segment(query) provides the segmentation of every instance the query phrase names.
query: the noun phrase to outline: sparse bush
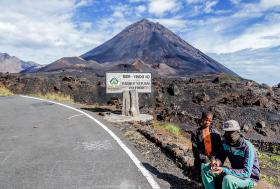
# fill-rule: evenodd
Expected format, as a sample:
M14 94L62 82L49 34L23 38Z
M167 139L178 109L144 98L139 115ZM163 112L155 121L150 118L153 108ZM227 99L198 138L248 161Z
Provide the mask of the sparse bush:
M272 155L270 158L271 161L275 161L279 163L280 163L280 155Z
M176 126L172 124L168 124L164 125L164 128L171 133L176 134L174 135L179 135L180 134L180 130L182 130Z
M52 100L60 102L74 103L74 99L69 95L67 95L60 93L48 93L44 94L31 94L31 96L33 96L45 99Z
M2 84L0 82L0 96L10 96L15 95L13 93Z
M279 186L280 183L278 179L280 168L280 156L266 153L265 152L257 151L257 154L260 162L260 166L262 174L261 175L261 179L264 180L273 185ZM273 172L277 174L273 175L270 173Z
M159 122L153 122L153 125L154 129L166 132L178 137L183 135L183 133L181 129L177 126L175 124Z

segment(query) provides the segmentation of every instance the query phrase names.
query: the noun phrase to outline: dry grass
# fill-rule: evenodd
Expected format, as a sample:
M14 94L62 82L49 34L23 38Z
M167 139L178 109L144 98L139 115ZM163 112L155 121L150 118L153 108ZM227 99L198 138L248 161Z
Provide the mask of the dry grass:
M190 147L191 149L191 142L184 131L178 126L172 123L168 123L162 122L154 121L152 125L153 128L156 134L165 136L169 136L168 138L169 142L179 144L182 146L184 146L189 149Z
M44 94L30 94L31 96L38 97L44 99L57 101L59 102L74 103L74 99L69 95L67 95L59 93L48 93Z
M10 96L15 95L1 83L0 84L0 96Z

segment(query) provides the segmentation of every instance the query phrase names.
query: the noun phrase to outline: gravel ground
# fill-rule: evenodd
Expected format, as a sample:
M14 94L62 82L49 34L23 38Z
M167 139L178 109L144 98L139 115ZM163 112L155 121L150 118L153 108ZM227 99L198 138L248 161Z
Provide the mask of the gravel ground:
M144 156L148 163L142 163L146 168L159 179L160 184L163 188L180 189L201 189L202 187L200 183L193 181L184 174L182 169L178 167L173 159L159 147L150 141L146 139L143 135L139 133L135 127L131 124L125 124L115 124L116 127L120 129L124 136L129 139L132 143L141 153Z

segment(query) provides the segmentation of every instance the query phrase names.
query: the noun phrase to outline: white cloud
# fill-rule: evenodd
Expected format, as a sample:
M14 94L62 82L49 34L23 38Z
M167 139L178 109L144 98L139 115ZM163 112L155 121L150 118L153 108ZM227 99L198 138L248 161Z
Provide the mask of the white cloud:
M155 15L157 16L161 16L168 12L174 12L172 13L179 11L182 7L181 3L179 1L175 0L150 0L148 5L148 9L150 13Z
M216 52L226 53L227 52L233 52L244 49L255 49L271 47L278 46L280 43L280 24L268 23L270 24L259 24L247 29L245 33L231 40L227 43L226 44L217 46L214 50Z
M75 5L77 6L75 7L79 7L86 6L94 2L94 0L78 0L80 1L76 1Z
M186 3L189 4L197 4L203 2L203 0L186 0Z
M235 5L237 5L242 1L240 0L230 0L231 3Z
M129 0L130 3L134 3L145 2L149 0Z
M187 8L189 10L185 13L190 17L191 17L199 15L204 13L208 14L213 12L217 13L216 12L216 9L214 12L214 7L219 3L219 0L185 0L187 5L188 5ZM220 15L223 12L225 12L225 10L218 10Z
M280 62L278 59L280 51L280 46L274 48L266 48L254 50L250 49L239 51L234 53L216 54L210 54L210 56L214 58L245 78L254 80L260 83L266 83L271 85L275 85L280 82L279 74L280 70Z
M244 17L257 17L262 15L263 13L264 12L277 7L280 8L280 1L278 0L261 0L260 2L256 3L251 3L242 5L241 10L237 12L234 16L235 17L241 18Z
M138 6L135 8L138 14L139 13L140 14L146 11L146 6L142 5L141 5L139 6Z
M172 30L173 31L180 31L187 27L187 20L180 18L169 18L163 19L165 18L162 18L158 19L149 19L154 22L158 22L168 28Z
M113 7L112 6L113 12L112 16L118 18L122 18L132 13L132 7L128 5L124 4L118 4L117 6Z
M92 23L90 22L82 22L80 23L79 24L79 25L81 29L81 30L86 31L90 30L91 28L92 30Z
M218 1L206 1L205 7L204 10L205 13L209 13L213 12L213 7L217 5Z
M189 23L192 29L185 33L186 39L192 44L205 52L222 53L228 53L238 51L244 49L250 49L267 48L277 46L280 44L280 15L274 11L264 13L264 11L270 10L279 4L280 6L280 1L270 1L266 0L258 3L242 5L240 10L233 14L225 17L221 16L213 16L200 20L196 19ZM252 24L243 24L250 22L250 19L260 16L264 16L264 20L260 20L259 22ZM245 17L245 7L248 8L246 14L252 13L250 15ZM237 15L244 15L242 16L235 16Z
M40 63L49 63L64 56L76 56L81 54L104 41L105 36L97 32L89 32L90 27L93 27L88 23L81 23L78 25L74 23L71 19L77 7L85 6L92 1L63 0L59 1L52 0L46 1L20 1L13 0L9 1L0 1L0 34L0 50L16 56L25 60L31 60Z
M114 11L115 12L111 15L114 17L124 17L124 15L122 11L118 10Z
M261 0L259 5L261 9L265 9L274 8L272 7L280 6L280 1L278 0Z

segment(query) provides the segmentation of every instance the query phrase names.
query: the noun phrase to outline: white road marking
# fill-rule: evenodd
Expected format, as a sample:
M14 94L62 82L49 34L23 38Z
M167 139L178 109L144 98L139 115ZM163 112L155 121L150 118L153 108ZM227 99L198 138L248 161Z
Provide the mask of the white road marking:
M83 111L73 107L60 103L48 100L22 95L18 95L25 98L28 98L43 101L53 103L70 109L74 110L83 114L95 122L105 130L120 146L127 154L135 164L149 183L153 189L160 189L160 187L149 172L141 163L138 159L128 147L108 128L102 123L87 113Z
M73 116L66 118L68 119L72 119L72 118L84 115L85 114L76 114L78 115L73 115Z

